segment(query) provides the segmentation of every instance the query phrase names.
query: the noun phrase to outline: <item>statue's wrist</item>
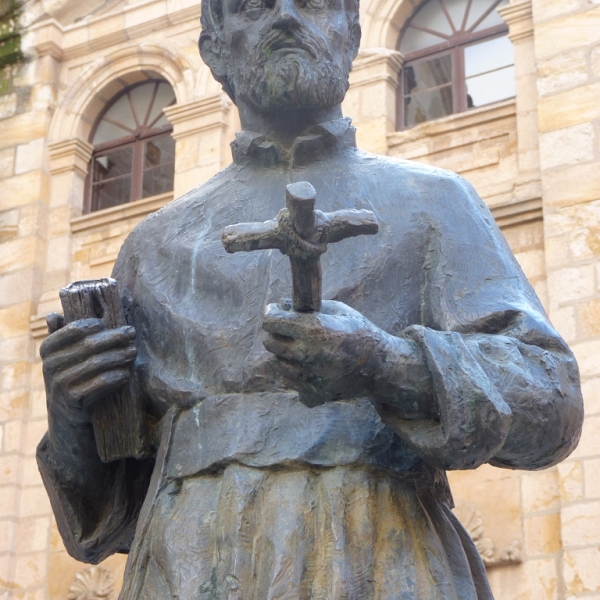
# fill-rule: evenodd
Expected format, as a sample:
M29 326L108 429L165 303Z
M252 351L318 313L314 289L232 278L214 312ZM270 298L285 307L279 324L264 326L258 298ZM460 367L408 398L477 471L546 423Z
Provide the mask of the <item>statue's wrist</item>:
M373 397L376 402L385 404L401 413L407 418L417 418L433 416L436 412L434 404L431 377L422 352L417 343L410 339L402 337L397 337L386 334L382 346L381 359L376 362L376 370L373 376Z
M96 443L92 424L89 417L83 417L80 412L75 415L72 411L61 410L56 407L48 407L48 435L50 448L55 455L71 460L78 458L83 459L88 456L97 456Z

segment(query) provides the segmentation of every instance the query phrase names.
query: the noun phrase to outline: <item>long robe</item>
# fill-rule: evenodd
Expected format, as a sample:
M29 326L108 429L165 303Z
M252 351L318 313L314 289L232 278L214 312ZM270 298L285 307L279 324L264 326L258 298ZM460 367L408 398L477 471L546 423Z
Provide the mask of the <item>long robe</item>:
M345 118L310 129L287 152L263 136L241 131L233 145L234 163L206 183L147 218L127 238L114 269L129 322L137 329L136 379L152 413L161 421L162 439L155 460L110 463L97 477L107 490L100 495L65 484L46 439L39 446L38 459L65 544L72 556L94 563L117 551L130 552L121 599L220 598L251 600L491 599L484 568L472 542L454 517L444 470L475 468L485 462L505 468L540 469L566 458L578 441L583 413L576 361L554 329L483 202L468 183L450 172L357 151L353 129ZM266 305L290 294L289 260L275 250L226 255L219 237L228 224L271 220L285 204L285 184L305 179L315 185L318 209L367 208L377 213L380 233L332 243L322 257L324 298L347 303L391 335L409 338L419 346L430 374L434 419L407 419L395 406L360 397L306 409L281 381L263 344L262 316Z

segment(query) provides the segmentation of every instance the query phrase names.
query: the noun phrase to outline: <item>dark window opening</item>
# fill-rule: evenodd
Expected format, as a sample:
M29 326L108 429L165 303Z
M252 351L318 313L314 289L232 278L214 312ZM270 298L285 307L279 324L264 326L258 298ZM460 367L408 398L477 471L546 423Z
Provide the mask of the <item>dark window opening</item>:
M514 55L512 44L507 36L508 29L496 9L508 0L428 0L420 5L403 29L398 46L404 57L404 63L399 81L397 125L400 130L431 120L514 97L515 93Z
M162 110L175 102L174 92L169 84L163 81L146 81L123 91L110 103L102 114L93 130L92 141L94 148L86 193L86 206L88 213L172 191L174 179L175 142L171 134L172 128Z

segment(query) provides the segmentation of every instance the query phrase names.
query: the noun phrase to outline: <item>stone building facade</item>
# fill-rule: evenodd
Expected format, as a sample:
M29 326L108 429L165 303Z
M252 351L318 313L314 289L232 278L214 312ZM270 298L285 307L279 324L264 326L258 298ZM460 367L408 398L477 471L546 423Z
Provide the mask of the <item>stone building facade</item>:
M70 559L61 543L35 463L35 448L46 428L45 397L38 349L46 333L45 314L60 309L58 290L72 280L108 276L126 234L148 214L210 177L230 162L229 143L239 125L237 111L198 56L200 0L27 0L21 5L22 49L25 59L11 72L0 99L0 599L54 600L117 597L125 557L115 556L93 568ZM397 130L397 89L404 56L398 51L398 38L419 3L415 0L362 0L362 48L355 62L344 110L354 120L359 146L368 151L424 162L454 170L472 182L488 206L556 326L573 349L580 363L587 417L578 450L564 463L543 472L507 471L486 466L475 471L451 473L458 514L479 546L498 600L600 599L600 5L597 0L513 0L499 8L514 48L515 97ZM145 81L167 81L177 101L165 109L175 143L173 190L94 212L86 212L93 133L104 110L124 88Z

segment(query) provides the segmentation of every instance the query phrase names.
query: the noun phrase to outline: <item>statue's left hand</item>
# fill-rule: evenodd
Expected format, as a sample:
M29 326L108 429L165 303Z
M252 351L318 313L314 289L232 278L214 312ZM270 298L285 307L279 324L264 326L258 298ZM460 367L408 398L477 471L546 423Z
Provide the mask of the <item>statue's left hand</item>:
M264 342L266 349L275 355L275 363L286 385L299 392L301 401L308 406L317 406L328 401L369 395L376 383L376 376L385 360L386 352L390 336L367 319L360 313L345 304L334 301L323 301L321 312L301 313L285 309L276 304L270 304L265 313L263 328L269 334Z

